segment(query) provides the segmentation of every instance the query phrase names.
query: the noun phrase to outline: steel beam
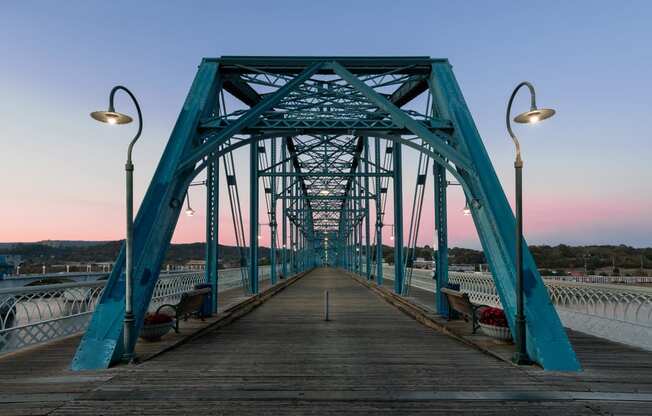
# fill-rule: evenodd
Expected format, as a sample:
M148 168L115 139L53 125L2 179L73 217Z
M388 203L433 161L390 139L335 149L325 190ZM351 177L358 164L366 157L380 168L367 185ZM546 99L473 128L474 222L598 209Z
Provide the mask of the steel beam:
M285 175L287 170L287 147L286 138L283 138L281 144L282 174L283 172L282 181L282 190L281 194L282 202L282 272L282 278L288 278L288 258L287 254L288 250L287 243L287 199L285 198L287 191L287 179Z
M366 264L366 277L368 281L371 280L371 255L370 246L371 248L370 239L370 214L369 181L369 139L365 137L364 150L364 186L366 195L364 208L365 222L365 236L366 248L365 252Z
M477 130L449 64L445 63L433 63L430 84L432 95L440 116L452 121L455 128L452 139L459 152L472 161L476 174L466 173L460 177L466 182L465 190L484 253L489 263L493 278L512 332L516 331L515 323L516 301L515 218ZM529 356L547 370L576 371L580 369L580 365L548 294L529 249L524 245L523 250L524 270L525 310L527 318L527 343Z
M192 169L177 169L182 158L193 145L200 119L206 116L214 109L219 90L218 64L204 61L199 67L198 71L157 168L134 221L134 248L133 291L135 324L135 335L139 332L157 280L161 266L182 207L182 202L193 175ZM122 355L122 341L125 290L124 285L125 251L123 246L105 288L71 364L73 370L105 369Z
M393 143L393 157L394 177L393 181L394 187L394 242L394 268L395 272L394 283L394 290L396 294L402 294L402 290L404 282L403 251L403 205L402 200L403 196L402 189L402 156L401 145L398 141Z
M258 244L259 222L259 179L258 175L259 163L259 155L257 141L252 141L250 148L250 212L249 221L250 239L249 262L249 274L251 293L256 295L259 291L258 276Z
M440 291L448 285L448 250L447 227L447 197L446 192L447 188L446 171L444 167L437 163L433 163L434 189L434 203L435 223L437 242L437 256L435 260L436 285L435 298L436 308L438 313L445 317L449 317L449 307L447 297Z
M381 188L381 179L378 175L375 179L375 191L376 227L376 285L383 286L383 264L382 230L383 226L382 221ZM374 142L374 149L375 157L374 159L377 171L380 167L380 138L375 137Z
M277 284L277 258L276 254L277 249L276 244L277 237L276 204L277 199L276 190L276 177L270 177L270 183L271 198L270 203L270 232L271 236L270 249L270 256L271 270L270 277L272 285ZM276 172L276 138L271 138L271 157L272 173Z
M211 312L216 315L218 308L218 252L219 242L218 243L219 230L219 159L215 157L209 163L207 167L206 191L206 282L211 285Z

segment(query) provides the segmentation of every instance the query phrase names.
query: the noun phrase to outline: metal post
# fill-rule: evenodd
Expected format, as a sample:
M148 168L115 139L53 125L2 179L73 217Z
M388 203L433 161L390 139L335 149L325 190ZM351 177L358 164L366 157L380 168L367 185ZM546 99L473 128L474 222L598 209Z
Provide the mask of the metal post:
M282 180L282 190L281 194L282 200L282 251L281 255L282 269L282 278L286 278L288 276L287 257L287 196L286 188L287 184L286 172L287 174L286 153L286 145L287 137L282 139L281 147L282 173L283 173Z
M211 285L211 310L213 314L217 313L218 307L218 240L219 220L218 216L219 208L219 159L216 157L208 163L207 172L206 188L207 192L206 199L207 204L206 217L206 282Z
M369 181L369 138L366 136L364 146L364 157L365 161L364 165L365 179L364 177L365 207L365 233L366 249L365 253L366 259L366 277L368 281L371 280L371 253L370 249L371 245L370 238L370 214Z
M250 235L249 275L251 291L253 295L258 293L258 222L259 189L258 178L258 140L252 140L250 147Z
M271 211L270 216L270 232L271 236L270 249L270 256L271 269L270 277L272 286L277 283L277 272L276 249L277 226L276 217L276 176L273 175L276 171L276 139L274 136L271 140L271 171L272 175L270 178L270 189L271 193L270 208Z
M394 267L395 271L394 286L394 290L396 294L401 294L404 282L403 253L403 215L402 192L402 159L401 144L398 140L393 143L393 160L394 200L394 225L395 229L394 248Z
M375 197L376 219L376 281L377 285L382 286L383 284L383 265L382 230L382 217L381 194L381 177L376 174L375 181L375 189L376 193ZM380 174L380 138L376 136L374 145L376 172Z
M133 258L133 177L134 165L129 157L125 166L126 176L126 261L125 284L125 305L124 328L124 347L123 360L129 362L133 359L133 348L135 344L134 329L135 318L133 312L133 290L132 286Z
M435 222L437 241L437 255L435 261L436 290L435 297L436 307L438 314L447 318L449 314L449 310L447 298L440 290L448 285L448 251L447 228L447 198L446 191L447 187L446 170L441 164L433 163L434 187Z
M353 206L353 214L352 212L353 220L352 224L353 226L352 234L353 242L352 252L353 258L353 270L355 274L360 274L359 263L359 237L357 221L358 215L358 188L357 181L354 177L351 195L353 196L352 204Z
M527 365L532 363L527 352L526 318L524 309L523 242L522 205L522 174L523 162L521 155L520 144L511 127L511 122L510 117L512 104L515 97L520 88L527 86L530 92L531 104L531 111L537 111L535 90L532 84L528 82L521 82L514 90L508 102L506 113L506 126L509 134L514 142L516 151L516 156L514 164L515 170L515 178L516 194L515 196L516 224L515 259L516 263L516 296L517 305L515 318L516 334L516 351L513 357L513 362L520 365ZM555 113L554 110L546 110L549 117ZM539 112L537 112L537 120L538 122ZM524 122L519 120L517 115L517 122Z
M329 321L330 320L329 313L329 292L327 289L324 293L325 297L324 298L325 303L324 304L324 319L325 321Z
M125 253L125 311L123 325L123 352L122 359L128 362L132 361L134 348L136 339L135 334L135 319L133 307L133 203L133 176L134 166L132 162L132 151L135 144L139 138L142 132L142 113L138 102L132 92L123 86L120 85L113 87L109 95L109 106L107 112L101 111L91 113L91 117L99 121L115 123L119 113L115 113L114 102L114 97L117 91L121 90L128 94L132 100L137 111L139 123L137 133L128 146L125 168L126 176L126 230ZM130 122L132 118L122 115L122 117L126 117L126 123ZM45 264L43 267L43 273L45 273Z
M522 210L522 171L523 163L519 156L514 164L515 168L516 196L516 215L517 219L516 234L516 255L517 277L517 312L516 316L517 338L517 350L514 355L514 363L521 365L531 364L527 351L526 344L526 321L524 311L524 300L523 251L522 253L523 239Z

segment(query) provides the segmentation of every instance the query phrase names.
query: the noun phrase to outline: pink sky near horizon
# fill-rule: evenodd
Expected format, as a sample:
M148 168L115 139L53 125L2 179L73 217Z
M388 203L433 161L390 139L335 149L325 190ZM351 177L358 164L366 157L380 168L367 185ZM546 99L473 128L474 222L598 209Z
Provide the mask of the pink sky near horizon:
M509 201L513 201L513 145L505 129L505 105L516 83L526 79L536 86L538 105L557 109L555 117L539 125L514 127L523 147L525 235L530 244L624 244L640 247L652 247L652 137L647 123L652 107L646 92L652 90L651 2L604 2L598 7L588 7L580 2L560 2L553 7L522 3L516 8L480 2L471 6L461 2L423 2L420 14L396 1L371 10L361 2L346 2L346 14L330 3L290 4L263 2L252 8L246 1L206 5L199 10L158 2L156 6L128 4L129 14L121 7L99 7L88 2L69 2L33 5L26 1L4 6L0 18L0 90L4 96L0 103L0 242L30 242L42 240L119 240L124 234L124 164L126 147L135 130L134 125L111 128L91 120L89 112L106 108L109 90L116 84L126 85L137 95L145 117L143 134L134 151L136 208L148 186L202 57L227 55L428 56L448 58ZM449 188L449 245L480 248L472 220L460 213L465 202L458 186ZM180 218L172 241L178 242L204 241L204 191L193 186L190 197L198 215ZM404 203L406 224L412 202L415 153L404 150ZM432 245L432 181L429 177L419 243ZM234 244L232 223L225 196L220 203L221 244ZM315 15L338 20L338 30L315 30ZM237 155L240 182L247 185L247 150ZM134 116L133 104L123 95L116 96L116 108ZM513 108L529 109L527 93L521 90ZM523 33L542 33L529 38L527 48L514 48ZM393 22L392 30L378 31L376 21ZM246 188L240 188L245 216L248 208ZM260 42L267 33L274 33L275 42ZM269 245L268 230L264 226L262 244ZM441 13L458 18L433 21ZM385 223L393 222L389 203ZM359 33L374 33L374 43ZM292 25L278 23L293 15ZM391 228L386 226L384 240L388 242ZM245 19L252 30L240 30ZM197 24L179 26L179 19ZM106 43L107 32L114 38Z
M644 201L618 201L596 200L585 197L559 202L544 195L527 198L524 203L526 239L532 244L617 244L621 242L610 240L609 232L627 229L634 230L649 228L651 224L640 224L640 218L645 218L652 210L652 206ZM22 206L4 206L4 215L15 220L2 224L2 242L31 242L49 239L66 240L121 240L124 234L124 213L120 197L109 203L86 200L80 196L77 200L50 198L48 209L42 209L37 200ZM463 199L455 187L450 187L449 192L448 220L450 245L475 248L480 246L472 219L462 215ZM204 193L194 188L191 192L192 204L197 213L192 218L181 213L172 242L183 243L204 241ZM427 192L419 237L420 245L433 245L433 225L432 194ZM227 205L229 201L223 198L220 203L220 244L235 245L232 221ZM410 195L404 195L404 216L406 239L409 225L409 216L412 200ZM262 226L262 245L269 246L269 227ZM384 227L384 243L390 243L391 226ZM392 209L387 208L385 224L393 223ZM567 235L579 235L588 239L568 240ZM243 208L249 206L244 189L245 198L241 201ZM247 230L248 209L243 210ZM605 236L602 240L595 234L602 232ZM261 223L267 223L266 218L261 218ZM375 215L372 206L371 217ZM373 220L370 227L373 234ZM265 211L261 205L261 215Z

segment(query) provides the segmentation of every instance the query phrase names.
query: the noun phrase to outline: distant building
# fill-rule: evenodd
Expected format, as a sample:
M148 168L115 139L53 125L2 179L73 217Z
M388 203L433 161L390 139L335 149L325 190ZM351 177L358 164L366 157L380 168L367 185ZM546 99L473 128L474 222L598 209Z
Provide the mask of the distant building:
M97 262L93 264L100 270L104 272L109 272L113 269L114 263L115 262Z
M426 260L423 258L416 258L413 262L412 264L413 268L422 269L433 269L435 263L431 260Z
M466 272L472 272L476 271L476 266L472 264L450 264L449 267L449 271Z
M190 270L205 270L206 266L206 261L204 260L188 260L185 264L186 268Z
M22 263L22 258L20 255L8 254L2 254L0 257L0 278L10 275L15 274L15 269L18 269Z

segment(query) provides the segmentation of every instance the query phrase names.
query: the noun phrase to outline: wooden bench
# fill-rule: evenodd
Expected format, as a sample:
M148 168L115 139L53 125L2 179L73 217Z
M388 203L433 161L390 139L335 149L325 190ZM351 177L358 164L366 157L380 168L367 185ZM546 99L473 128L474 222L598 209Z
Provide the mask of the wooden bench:
M165 304L160 306L156 311L157 314L164 308L171 308L175 313L174 317L176 321L175 324L175 332L179 333L179 321L182 317L185 321L190 315L198 314L203 321L204 317L201 313L200 310L204 301L205 296L211 295L211 288L201 288L203 289L198 289L188 292L182 294L180 301L176 304Z
M488 307L487 305L476 305L471 302L467 293L462 292L447 288L442 288L441 292L445 294L448 300L449 308L458 312L463 316L465 321L471 320L472 326L472 333L474 334L479 327L477 313L480 309ZM449 312L449 320L451 316Z

